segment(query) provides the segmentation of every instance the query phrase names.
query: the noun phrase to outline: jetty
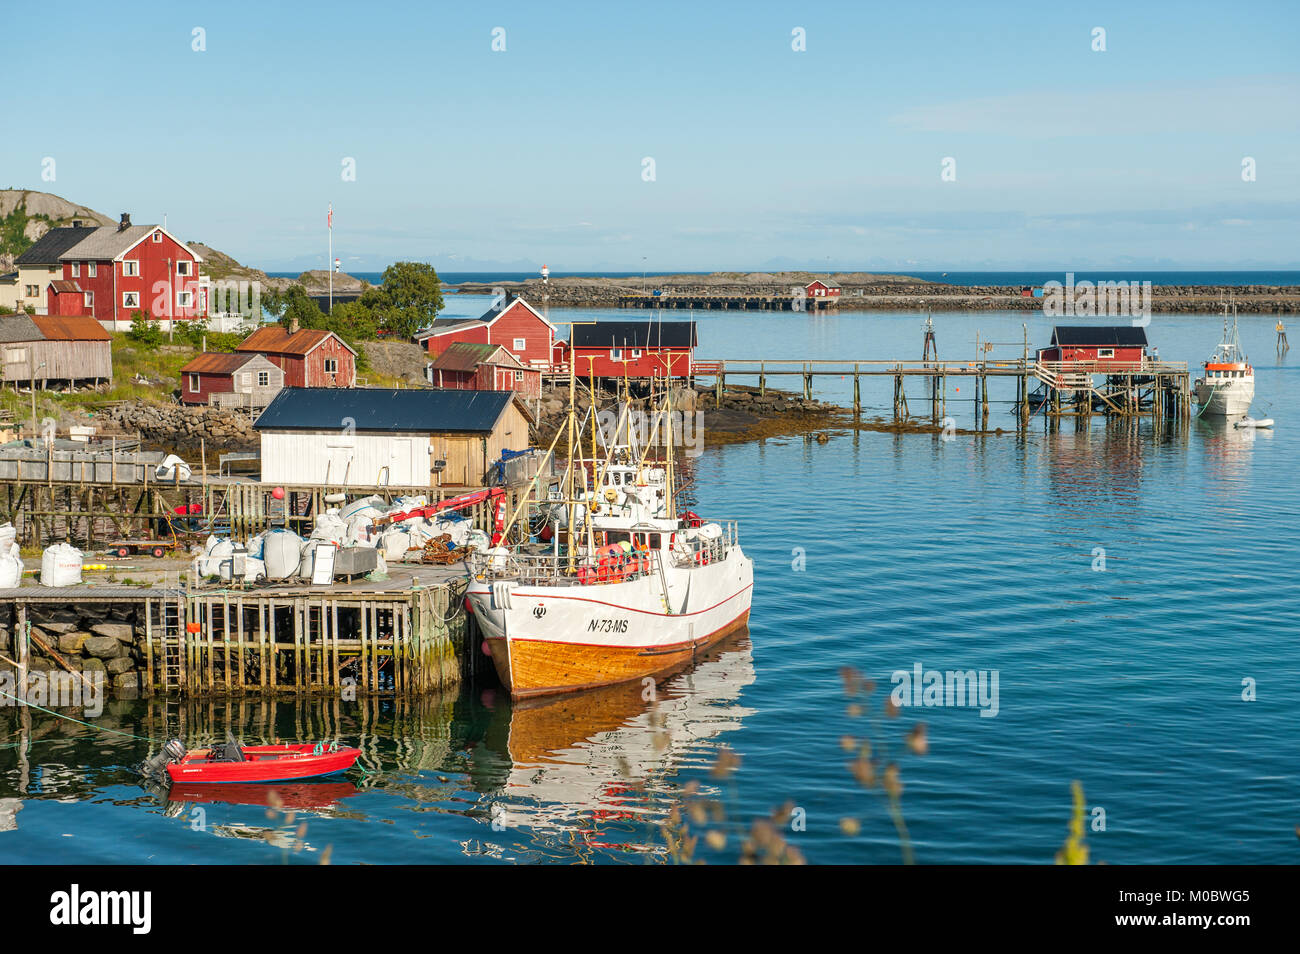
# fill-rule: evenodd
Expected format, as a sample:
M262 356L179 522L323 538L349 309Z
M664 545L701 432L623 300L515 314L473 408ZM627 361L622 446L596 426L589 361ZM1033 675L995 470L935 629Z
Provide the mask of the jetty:
M191 697L256 693L417 694L454 687L476 660L471 648L471 621L464 608L465 574L459 566L391 565L387 579L317 586L295 583L234 587L183 579L182 573L152 585L88 584L66 587L26 586L0 590L0 631L8 635L7 661L16 668L21 685L29 671L61 669L76 677L106 671L116 693Z

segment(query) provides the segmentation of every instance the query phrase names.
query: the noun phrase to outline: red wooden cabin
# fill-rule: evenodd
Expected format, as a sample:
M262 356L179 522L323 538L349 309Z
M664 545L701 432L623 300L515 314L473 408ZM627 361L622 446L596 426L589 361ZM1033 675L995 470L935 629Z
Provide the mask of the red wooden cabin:
M501 345L458 342L451 345L430 364L429 371L429 382L440 389L514 391L522 396L531 398L540 397L542 370L526 367Z
M807 297L835 297L841 295L841 287L837 284L819 279L811 282L805 286L805 290Z
M356 387L356 352L333 332L317 329L299 329L294 325L288 330L277 324L262 326L236 347L237 352L263 354L277 367L284 371L284 387Z
M576 324L572 326L569 354L576 376L649 378L666 376L687 377L692 373L693 350L697 343L696 323L692 321L598 321L592 324Z
M1056 326L1053 330L1051 344L1037 351L1038 360L1050 362L1079 362L1128 364L1142 362L1146 353L1147 339L1143 327L1127 325L1115 326Z
M476 319L451 318L435 319L430 326L417 334L414 339L423 345L432 356L440 355L452 345L459 342L502 346L526 366L541 369L549 368L552 363L556 329L542 314L520 297L511 297L499 308L492 308Z

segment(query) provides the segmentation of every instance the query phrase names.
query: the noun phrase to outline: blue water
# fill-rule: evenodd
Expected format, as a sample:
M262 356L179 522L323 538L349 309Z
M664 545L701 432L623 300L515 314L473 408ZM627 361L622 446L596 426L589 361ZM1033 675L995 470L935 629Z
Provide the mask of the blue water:
M1300 523L1294 477L1300 458L1297 362L1274 356L1272 317L1242 317L1241 338L1257 367L1259 403L1278 420L1275 433L1240 432L1200 421L1181 435L1156 434L1150 423L1085 426L978 437L836 432L825 445L801 436L712 448L692 462L702 512L741 519L743 545L757 563L751 631L667 685L654 705L613 692L562 708L516 710L485 682L415 708L376 703L197 704L182 711L189 739L225 733L361 741L367 774L354 773L340 790L315 791L291 819L255 804L169 802L142 790L124 768L149 748L35 715L30 753L0 747L0 861L317 862L328 848L333 863L598 861L635 864L665 860L661 821L696 783L726 814L694 830L726 833L721 851L699 846L709 861L733 861L748 825L788 802L802 811L807 828L783 833L812 862L898 862L901 839L878 789L862 789L848 771L842 736L865 737L901 770L903 818L919 863L1049 862L1066 835L1072 779L1082 783L1089 811L1105 810L1105 830L1087 833L1093 859L1114 863L1294 863L1300 808L1300 668L1295 647L1300 606ZM717 357L785 355L793 338L807 358L920 356L920 326L916 314L859 313L803 319L699 314L701 352ZM920 664L927 670L997 670L998 713L989 719L972 707L905 708L895 720L880 714L893 672ZM1024 315L985 313L936 318L941 358L973 352L975 338L1020 344ZM1165 360L1201 361L1219 338L1215 316L1155 316L1147 331ZM140 735L161 736L166 712L140 702L115 704L98 722ZM862 716L851 715L839 672L850 665L880 686ZM927 724L928 755L909 753L901 738L916 721ZM741 760L729 780L709 773L723 745ZM866 392L869 416L890 403L889 384ZM12 710L0 710L0 745L17 740ZM948 411L965 427L973 411L951 392ZM821 396L846 396L848 382L819 382ZM1048 326L1029 321L1030 346L1042 343ZM1243 680L1254 680L1256 701L1243 701ZM853 837L839 827L847 816L862 826ZM556 322L590 316L553 309ZM304 849L288 847L305 822Z
M1076 281L1149 281L1156 285L1212 285L1233 286L1256 285L1300 285L1300 270L1233 270L1211 269L1157 270L1114 269L1062 269L1058 271L925 271L909 272L887 271L886 274L903 274L929 281L961 286L984 285L1019 286L1040 286L1049 281L1065 283L1067 271L1073 271ZM539 272L439 272L442 281L452 285L464 282L521 281L539 277ZM643 273L593 272L556 272L551 277L606 277L641 278ZM353 276L375 284L382 283L382 272L358 272ZM296 278L299 273L269 273L274 277ZM835 275L847 271L874 271L870 269L834 269ZM824 273L825 268L811 270ZM681 274L710 274L686 272Z

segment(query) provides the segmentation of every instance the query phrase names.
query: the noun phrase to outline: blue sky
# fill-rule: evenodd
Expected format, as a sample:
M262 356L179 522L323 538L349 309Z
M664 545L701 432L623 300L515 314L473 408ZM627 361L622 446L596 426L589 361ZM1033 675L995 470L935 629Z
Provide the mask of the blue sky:
M167 220L174 231L271 271L325 266L325 209L335 207L335 250L347 271L379 270L395 259L429 260L442 270L749 269L800 266L885 270L1128 267L1300 267L1300 3L875 3L639 4L226 3L210 7L138 2L128 6L64 3L56 16L36 4L11 5L0 14L3 31L53 59L25 58L7 73L8 99L30 117L0 141L0 187L43 188L112 215L128 209L137 223ZM40 179L45 156L56 159L56 182ZM1256 181L1242 181L1243 158L1255 159ZM940 179L944 158L955 159L955 182ZM355 159L356 181L342 181L343 160ZM1106 52L1092 50L1095 27L1105 29ZM806 51L792 50L794 28L805 30ZM194 28L203 28L206 50L192 50ZM505 30L505 51L491 49L497 26ZM654 159L654 181L642 178L646 157Z

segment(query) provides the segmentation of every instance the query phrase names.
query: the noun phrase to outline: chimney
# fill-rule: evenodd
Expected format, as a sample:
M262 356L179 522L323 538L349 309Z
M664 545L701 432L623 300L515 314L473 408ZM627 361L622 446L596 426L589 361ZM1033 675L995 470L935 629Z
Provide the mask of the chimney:
M288 332L291 335L296 334L299 330L299 323L296 315L290 317Z
M118 232L124 231L131 226L130 213L124 212L121 215L121 219L118 228Z

